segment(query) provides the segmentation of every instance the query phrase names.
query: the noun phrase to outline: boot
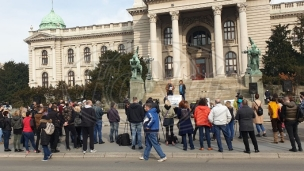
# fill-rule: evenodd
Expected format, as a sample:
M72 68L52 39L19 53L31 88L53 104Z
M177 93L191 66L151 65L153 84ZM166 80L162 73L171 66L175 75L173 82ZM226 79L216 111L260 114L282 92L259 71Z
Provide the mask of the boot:
M278 144L278 132L273 132L273 135L274 139L273 143Z
M280 143L284 143L284 132L280 132L280 136L281 138Z

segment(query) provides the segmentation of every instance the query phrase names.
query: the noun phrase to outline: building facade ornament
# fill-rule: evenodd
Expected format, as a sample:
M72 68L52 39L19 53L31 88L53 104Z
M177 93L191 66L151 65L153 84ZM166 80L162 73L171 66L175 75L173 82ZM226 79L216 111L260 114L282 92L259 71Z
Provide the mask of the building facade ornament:
M179 20L179 11L170 11L170 14L172 18L172 20Z
M150 19L150 23L156 23L157 19L157 14L155 13L149 13L148 16Z
M181 21L183 28L185 28L189 26L194 23L203 23L207 24L212 27L214 27L214 24L213 17L209 15L205 15L207 16L190 17L182 18L182 21Z
M239 13L244 12L246 12L247 5L244 3L239 3L237 4L239 12Z
M212 9L214 13L214 15L221 15L222 10L222 6L212 6Z

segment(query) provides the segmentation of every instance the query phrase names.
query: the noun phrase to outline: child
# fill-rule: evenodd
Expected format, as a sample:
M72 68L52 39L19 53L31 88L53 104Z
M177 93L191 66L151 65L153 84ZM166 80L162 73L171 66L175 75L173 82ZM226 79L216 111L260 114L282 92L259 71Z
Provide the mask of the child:
M48 147L50 141L51 135L46 134L45 130L44 130L46 127L47 122L52 123L52 120L47 118L47 116L45 115L43 115L41 121L40 119L40 124L38 129L42 130L41 131L41 144L43 149L44 155L44 159L43 157L42 161L47 161L52 157L52 153L50 151Z

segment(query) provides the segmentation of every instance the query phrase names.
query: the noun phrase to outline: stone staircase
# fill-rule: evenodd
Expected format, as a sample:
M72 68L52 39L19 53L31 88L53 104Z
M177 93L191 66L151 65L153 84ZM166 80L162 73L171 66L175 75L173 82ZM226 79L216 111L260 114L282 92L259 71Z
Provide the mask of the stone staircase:
M186 85L186 100L190 102L195 101L201 97L206 97L213 101L218 98L222 100L231 100L235 98L237 92L240 92L245 98L252 99L248 92L248 88L242 84L242 78L234 77L227 77L225 78L207 78L203 80L184 80L184 84ZM159 99L161 103L163 103L163 99L166 95L166 91L165 88L168 81L159 81L154 83L154 88L150 88L151 91L147 91L143 100L144 100L150 97L154 99ZM179 94L178 89L178 80L172 80L171 82L175 87L174 94L177 95Z

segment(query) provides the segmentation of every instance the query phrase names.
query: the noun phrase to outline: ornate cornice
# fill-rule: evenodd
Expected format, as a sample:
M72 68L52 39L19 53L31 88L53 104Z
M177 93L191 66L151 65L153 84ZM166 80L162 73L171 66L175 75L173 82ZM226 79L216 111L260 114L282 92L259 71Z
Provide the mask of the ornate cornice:
M295 17L303 15L303 12L299 12L295 13L296 12L289 12L291 13L287 13L275 14L270 14L270 19L280 19L292 17Z
M141 15L149 13L148 12L148 11L147 7L140 7L136 8L131 8L126 10L128 11L130 15L134 16L137 15Z
M212 9L214 13L214 16L219 15L221 15L222 10L222 6L212 6Z
M144 2L148 5L152 4L156 4L160 3L174 1L178 1L176 0L144 0Z
M214 21L212 15L207 15L205 16L191 17L183 18L181 22L181 23L183 27L184 28L185 28L194 23L200 22L201 23L205 23L211 26L212 27L214 27Z
M244 3L239 3L237 4L239 12L239 13L244 12L246 12L247 5Z
M170 13L172 20L178 20L179 18L179 11L170 11Z
M156 23L157 21L157 14L153 13L149 13L148 16L150 19L150 23Z

